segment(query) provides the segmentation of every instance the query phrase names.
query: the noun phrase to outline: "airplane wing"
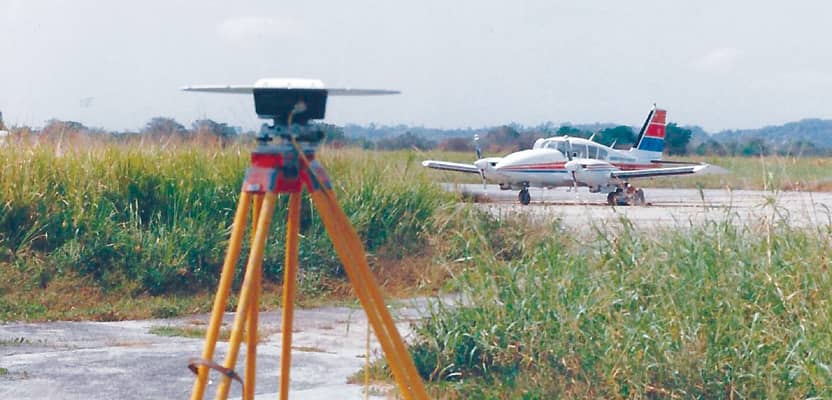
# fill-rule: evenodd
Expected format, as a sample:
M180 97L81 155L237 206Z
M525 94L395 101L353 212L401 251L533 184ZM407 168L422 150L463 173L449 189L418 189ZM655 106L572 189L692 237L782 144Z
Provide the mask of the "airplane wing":
M624 171L614 171L610 173L610 176L614 178L625 179L642 178L666 176L681 175L694 174L700 172L709 166L706 164L700 164L698 165L676 167L658 168Z
M430 160L422 161L423 166L428 168L451 171L480 174L480 170L473 164L467 164L450 162Z

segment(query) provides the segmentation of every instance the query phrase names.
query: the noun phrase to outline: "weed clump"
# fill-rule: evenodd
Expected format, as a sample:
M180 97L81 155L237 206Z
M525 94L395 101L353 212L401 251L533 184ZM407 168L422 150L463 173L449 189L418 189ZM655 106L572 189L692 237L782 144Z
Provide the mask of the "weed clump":
M418 328L413 355L422 377L462 397L523 397L529 398L574 397L795 398L830 397L832 385L832 305L827 294L832 293L832 280L828 268L831 237L828 229L798 230L785 225L741 226L732 221L714 222L684 229L638 231L624 220L616 229L597 229L594 239L577 238L555 225L542 230L547 234L510 237L502 227L496 234L521 251L506 259L492 248L487 237L478 233L478 222L457 235L471 250L472 266L457 273L454 282L463 300L451 308L438 303Z

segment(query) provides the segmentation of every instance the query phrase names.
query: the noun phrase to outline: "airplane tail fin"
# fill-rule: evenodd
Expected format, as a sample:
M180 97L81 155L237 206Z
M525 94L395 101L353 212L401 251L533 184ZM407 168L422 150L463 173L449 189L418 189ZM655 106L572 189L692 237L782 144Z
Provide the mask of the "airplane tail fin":
M658 109L654 106L651 110L639 134L636 147L631 149L639 159L657 160L661 158L665 143L666 119L666 110Z

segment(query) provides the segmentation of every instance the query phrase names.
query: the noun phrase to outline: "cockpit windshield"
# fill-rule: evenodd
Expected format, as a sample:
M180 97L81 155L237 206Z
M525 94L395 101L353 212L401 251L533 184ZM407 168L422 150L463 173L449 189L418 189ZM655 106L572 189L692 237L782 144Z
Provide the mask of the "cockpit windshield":
M568 157L569 153L569 147L567 142L565 141L558 141L557 144L557 150L561 152L564 156L564 157Z
M535 143L533 148L538 149L543 148L557 150L566 158L576 157L603 160L607 160L608 156L608 151L600 145L582 140L570 140L570 138L552 138L550 139L538 139Z

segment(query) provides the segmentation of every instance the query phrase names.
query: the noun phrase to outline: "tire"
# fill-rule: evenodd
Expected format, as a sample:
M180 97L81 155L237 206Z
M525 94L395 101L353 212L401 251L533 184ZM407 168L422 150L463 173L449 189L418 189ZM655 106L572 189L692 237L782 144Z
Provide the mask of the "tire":
M524 189L520 191L518 196L519 200L522 205L526 205L530 204L531 198L531 197L527 189Z

